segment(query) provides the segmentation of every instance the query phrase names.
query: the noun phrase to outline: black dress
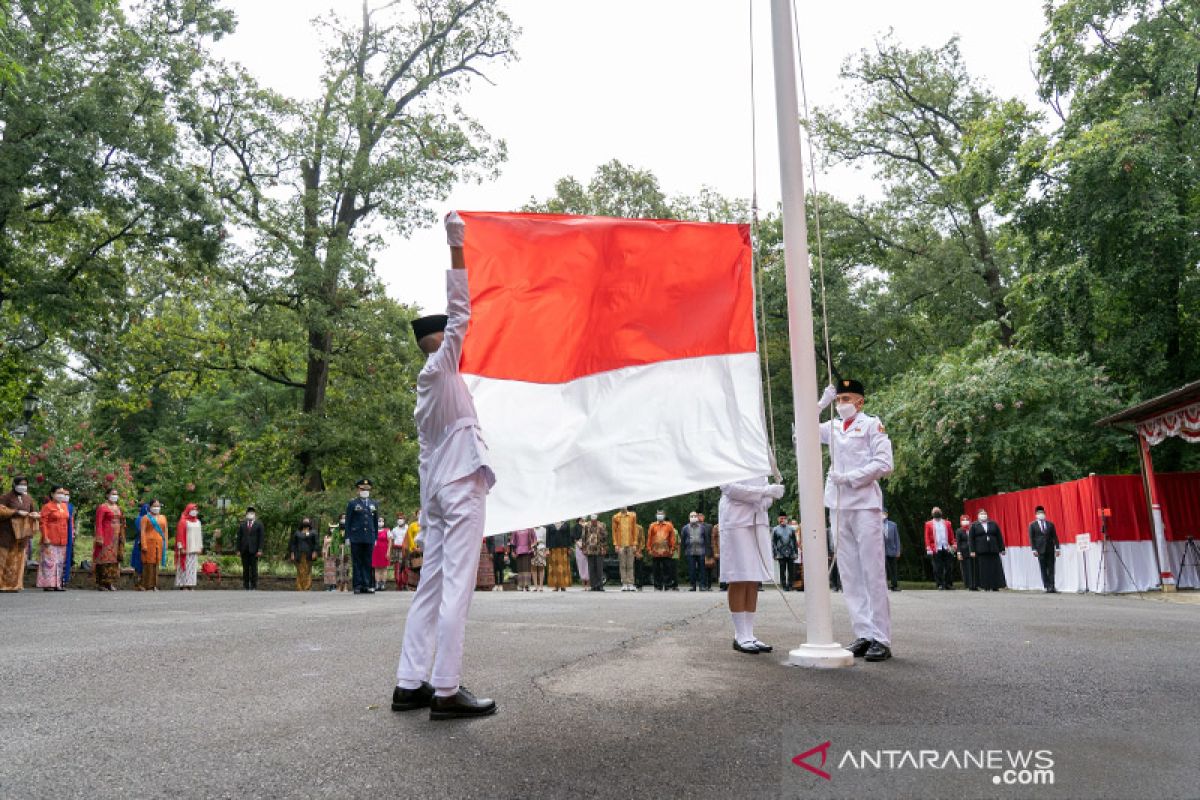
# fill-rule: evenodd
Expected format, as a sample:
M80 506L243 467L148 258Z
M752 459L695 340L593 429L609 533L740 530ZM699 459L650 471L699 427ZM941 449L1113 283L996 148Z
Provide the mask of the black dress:
M997 523L990 520L985 523L975 522L970 529L970 544L972 552L976 553L977 575L977 584L980 589L994 591L1004 587L1005 583L1000 554L1004 552L1005 545L1002 533Z

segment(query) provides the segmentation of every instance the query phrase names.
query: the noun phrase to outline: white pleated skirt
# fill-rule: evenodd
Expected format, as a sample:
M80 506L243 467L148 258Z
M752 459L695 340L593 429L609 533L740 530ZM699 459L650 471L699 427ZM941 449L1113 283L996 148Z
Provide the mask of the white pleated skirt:
M720 545L720 582L727 583L748 581L757 582L769 582L773 580L771 570L773 562L769 529L765 525L752 528L733 528L728 530L723 526L719 529Z

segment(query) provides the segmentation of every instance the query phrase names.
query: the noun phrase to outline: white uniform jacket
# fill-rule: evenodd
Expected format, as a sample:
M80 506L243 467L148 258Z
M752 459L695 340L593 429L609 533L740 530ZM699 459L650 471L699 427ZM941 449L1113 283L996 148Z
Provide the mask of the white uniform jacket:
M419 471L421 506L427 508L430 498L448 484L482 470L487 487L494 485L495 477L489 462L487 448L481 434L473 400L459 370L463 341L470 318L470 301L466 269L450 269L447 275L448 321L441 347L428 358L418 377L415 416L419 441Z
M893 472L893 454L890 440L878 418L860 412L852 419L848 429L844 429L844 421L838 419L820 424L821 443L830 445L832 431L833 441L831 450L833 462L830 470L845 474L849 481L839 487L827 478L825 488L825 507L830 508L869 510L881 510L883 506L882 491L877 481Z
M720 486L721 495L718 511L719 522L722 530L731 530L735 528L753 528L761 526L765 528L769 526L767 511L776 500L766 492L769 483L765 477Z

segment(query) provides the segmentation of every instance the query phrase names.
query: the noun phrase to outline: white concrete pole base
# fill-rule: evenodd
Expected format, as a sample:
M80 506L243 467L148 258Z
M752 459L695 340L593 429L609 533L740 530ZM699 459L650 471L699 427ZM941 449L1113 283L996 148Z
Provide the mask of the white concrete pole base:
M833 643L825 645L807 643L789 652L788 664L792 666L823 669L828 669L854 666L854 655L837 643Z

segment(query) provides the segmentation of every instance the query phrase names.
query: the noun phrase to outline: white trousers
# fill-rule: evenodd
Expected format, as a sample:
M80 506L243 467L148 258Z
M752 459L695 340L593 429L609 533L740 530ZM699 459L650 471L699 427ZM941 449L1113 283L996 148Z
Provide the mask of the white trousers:
M831 509L830 514L837 527L837 543L836 560L855 638L876 640L890 647L891 639L890 608L887 587L882 514L880 510L843 510Z
M397 681L429 681L435 689L452 692L457 690L460 682L466 623L476 581L485 517L485 505L488 486L481 472L448 484L429 500L425 508L424 557L419 584L407 616L403 642L397 673Z

